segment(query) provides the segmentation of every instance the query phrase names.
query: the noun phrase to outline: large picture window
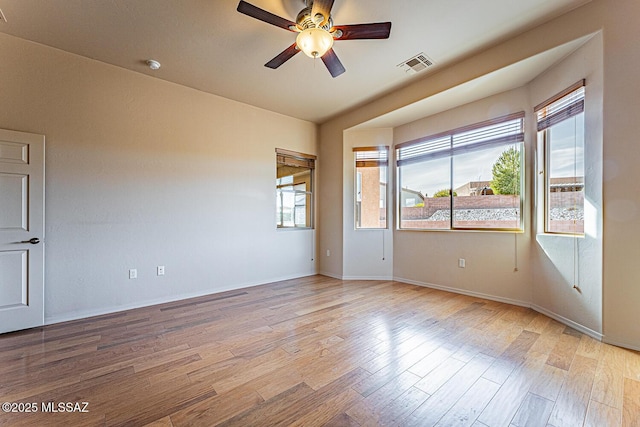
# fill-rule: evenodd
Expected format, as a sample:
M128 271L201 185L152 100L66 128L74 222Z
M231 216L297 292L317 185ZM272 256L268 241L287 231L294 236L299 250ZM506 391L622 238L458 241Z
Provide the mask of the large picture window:
M522 205L524 137L524 111L397 145L396 150L399 190L399 229L427 229L522 230Z
M382 229L387 228L387 184L388 162L388 147L384 146L376 147L357 147L353 149L355 156L356 182L355 195L355 229Z
M585 92L584 81L581 81L566 90L535 107L537 119L538 139L544 154L545 202L545 232L550 233L573 234L582 235L584 231L584 193L585 179L584 156L584 100Z
M316 156L276 148L276 210L277 218L276 222L278 228L313 228L312 220L313 182L313 174Z

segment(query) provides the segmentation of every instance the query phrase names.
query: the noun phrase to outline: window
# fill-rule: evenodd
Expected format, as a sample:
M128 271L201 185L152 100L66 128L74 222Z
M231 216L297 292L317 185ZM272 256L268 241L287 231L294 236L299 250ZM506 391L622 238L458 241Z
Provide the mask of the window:
M585 89L583 80L536 107L538 139L544 153L545 209L545 232L550 233L575 234L584 234L584 188L585 184L584 161L584 105Z
M433 229L522 230L522 205L524 137L524 111L435 135L396 145L399 189L399 229Z
M313 171L315 167L315 156L276 148L277 167L276 178L276 192L277 228L312 228L313 177Z
M384 146L377 147L354 147L356 173L355 206L355 229L366 229L387 228L387 191L388 147Z

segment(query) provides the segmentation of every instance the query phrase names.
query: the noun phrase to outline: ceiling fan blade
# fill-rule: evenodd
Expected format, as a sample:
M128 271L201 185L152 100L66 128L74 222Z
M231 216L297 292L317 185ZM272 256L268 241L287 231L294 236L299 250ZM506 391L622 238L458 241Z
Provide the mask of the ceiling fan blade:
M337 40L369 39L386 39L389 37L391 28L391 22L383 22L379 23L358 24L335 26L331 29L332 34L339 30L343 34L335 39Z
M317 14L321 14L325 19L318 25L320 26L325 25L329 19L334 0L314 0L312 7L312 17L315 17Z
M301 50L297 49L296 43L294 43L278 55L271 60L265 64L265 67L275 69L279 67L294 56Z
M281 28L294 32L296 25L295 23L286 19L273 14L267 11L257 7L247 2L241 0L238 5L237 11L246 15Z
M333 49L328 50L321 58L324 63L332 76L334 78L340 75L346 71L343 65L335 53Z

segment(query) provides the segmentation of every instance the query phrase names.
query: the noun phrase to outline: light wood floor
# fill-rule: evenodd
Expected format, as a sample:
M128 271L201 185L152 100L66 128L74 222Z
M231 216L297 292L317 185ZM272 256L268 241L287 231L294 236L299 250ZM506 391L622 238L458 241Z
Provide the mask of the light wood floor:
M214 426L328 425L335 426L415 425L518 426L640 426L640 354L601 343L529 309L393 282L341 281L319 275L4 335L0 335L0 402L36 403L37 413L0 413L0 425L67 426L93 425ZM41 402L88 402L88 413L42 413Z

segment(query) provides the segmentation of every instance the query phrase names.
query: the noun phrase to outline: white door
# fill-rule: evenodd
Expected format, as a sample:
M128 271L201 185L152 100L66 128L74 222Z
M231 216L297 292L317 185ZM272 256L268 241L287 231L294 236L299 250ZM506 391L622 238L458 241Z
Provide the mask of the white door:
M24 329L42 325L44 320L44 136L0 129L0 333Z

